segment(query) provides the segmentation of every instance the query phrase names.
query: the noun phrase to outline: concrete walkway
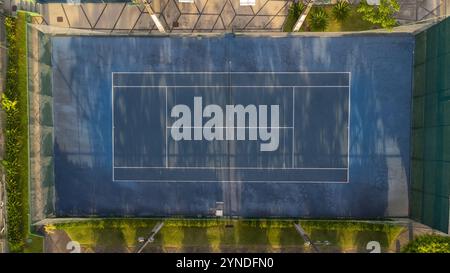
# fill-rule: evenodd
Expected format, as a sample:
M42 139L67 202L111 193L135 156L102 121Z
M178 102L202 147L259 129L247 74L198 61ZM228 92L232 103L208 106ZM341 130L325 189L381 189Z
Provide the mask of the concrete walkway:
M282 31L292 0L256 0L256 6L239 6L239 0L196 0L192 3L181 3L177 0L152 0L150 4L155 13L168 32L184 33L195 32L219 32L235 30L244 31ZM86 3L82 4L66 3L48 3L31 7L26 5L21 8L35 10L43 15L42 20L35 23L65 27L98 30L104 30L114 32L140 32L145 33L158 32L149 15L141 5L130 3ZM441 16L450 15L450 0L397 0L400 5L400 10L396 17L401 24L430 19ZM4 0L5 10L10 10L12 5L19 5L20 0ZM316 4L333 4L338 0L316 0ZM361 0L349 0L352 4L357 4Z
M69 253L70 251L66 248L68 243L71 241L70 237L68 236L66 232L59 230L55 230L50 234L46 234L44 238L44 253Z
M192 32L221 32L229 30L262 31L282 31L285 20L288 14L291 1L285 0L257 0L255 6L239 6L239 0L196 0L192 3L180 3L176 0L152 0L151 7L165 28L167 32L187 33ZM112 31L117 32L158 32L151 18L143 6L130 3L98 3L70 4L50 3L41 5L41 13L45 21L41 23L62 27Z
M450 0L398 0L400 7L400 12L396 17L401 23L405 23L424 20L430 19L441 16L450 15Z

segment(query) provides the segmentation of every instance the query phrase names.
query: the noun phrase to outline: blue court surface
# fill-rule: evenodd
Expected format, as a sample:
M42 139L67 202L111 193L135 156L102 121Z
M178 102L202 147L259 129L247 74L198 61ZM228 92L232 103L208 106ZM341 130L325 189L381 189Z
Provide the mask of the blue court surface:
M205 37L118 37L52 36L52 56L54 111L56 216L121 216L208 215L218 201L224 201L225 214L252 217L284 216L289 217L366 217L403 216L408 212L407 185L409 174L410 114L413 37L405 34L335 37L251 37L230 35Z

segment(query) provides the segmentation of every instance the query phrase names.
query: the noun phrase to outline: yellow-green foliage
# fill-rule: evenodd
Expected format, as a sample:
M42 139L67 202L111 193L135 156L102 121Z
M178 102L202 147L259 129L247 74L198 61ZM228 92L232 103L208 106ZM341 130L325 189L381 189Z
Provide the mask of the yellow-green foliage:
M11 252L19 252L23 251L28 231L28 138L28 134L27 127L28 123L27 108L27 79L26 24L27 14L19 11L17 19L8 16L5 20L5 27L7 35L8 55L6 86L2 98L1 105L6 114L5 136L6 148L4 160L2 161L6 174L7 207L8 218L8 241Z
M418 237L405 246L402 250L402 252L411 253L450 253L450 237L447 237L435 235L424 235Z
M400 6L396 0L381 0L378 6L373 5L369 5L366 0L362 0L359 5L357 11L362 14L362 18L366 21L371 22L369 23L380 25L384 28L391 29L398 24L394 16L400 9Z
M333 6L332 11L333 17L338 21L345 21L347 18L351 10L350 5L347 0L338 0L336 4Z
M342 249L351 248L365 249L366 244L372 240L378 240L383 247L388 247L404 228L390 224L347 221L305 220L258 219L250 220L202 219L177 219L173 218L160 220L154 219L109 219L60 224L54 225L59 229L65 230L71 238L89 247L94 247L98 244L104 245L106 241L113 248L126 246L134 248L137 244L137 237L147 237L155 225L160 221L164 221L165 225L157 235L153 244L165 248L175 248L181 250L185 247L199 247L206 248L212 251L220 251L222 247L230 248L237 247L259 247L276 249L284 247L303 247L304 241L294 228L294 223L300 223L314 241L328 241Z

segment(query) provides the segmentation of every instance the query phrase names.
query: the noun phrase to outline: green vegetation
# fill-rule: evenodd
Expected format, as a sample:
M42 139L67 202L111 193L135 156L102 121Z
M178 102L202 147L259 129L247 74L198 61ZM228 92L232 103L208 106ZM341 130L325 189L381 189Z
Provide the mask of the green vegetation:
M373 29L380 27L377 25L375 25L362 19L362 15L357 12L357 7L349 4L349 9L348 14L345 20L341 21L334 19L329 21L329 23L325 31L330 32L336 32L357 31L361 31ZM323 6L324 11L328 14L328 17L334 18L333 11L334 6L330 5L325 5L327 6ZM305 23L302 27L301 31L315 31L309 24L309 18L311 14L309 14L307 19Z
M351 9L349 3L345 0L338 0L338 2L332 8L332 13L335 20L341 22L345 21L348 17Z
M402 227L389 224L376 224L367 222L341 221L307 220L309 221L302 221L302 225L307 233L311 234L311 238L321 241L327 240L334 244L338 245L343 249L348 249L355 248L359 251L364 251L368 241L379 241L382 247L387 248L392 245L395 240L401 233L405 229Z
M309 23L312 29L312 30L317 31L325 31L325 30L329 24L329 17L327 13L323 7L313 7L309 15Z
M286 19L286 21L283 28L283 31L287 32L291 32L292 31L295 24L299 18L301 14L302 14L306 7L303 3L304 2L300 2L296 3L293 3L289 10L289 13Z
M27 126L28 122L27 109L27 84L26 41L26 26L27 14L19 11L17 19L9 17L5 18L5 25L7 34L8 54L8 67L7 72L6 87L2 98L1 105L6 114L5 137L6 146L5 157L2 163L6 173L6 181L8 225L8 239L9 247L12 252L19 252L23 251L28 231L28 135Z
M29 253L42 253L43 251L43 244L44 238L40 236L32 235L30 234L24 246L24 251L22 252Z
M362 14L362 18L366 21L375 24L381 25L382 29L383 28L391 29L398 24L396 20L393 15L400 10L400 6L396 0L381 0L379 6L371 5L367 4L366 0L360 2L357 11Z
M418 237L405 246L402 250L402 252L411 253L450 253L450 237L446 237L437 235L424 235Z
M236 220L214 219L197 220L191 219L164 219L164 226L155 238L155 242L145 250L150 251L213 251L218 252L227 250L262 251L276 251L280 249L295 249L299 251L310 251L304 244L303 240L292 225L299 222L314 241L330 242L329 251L364 251L368 242L374 240L379 241L384 249L388 248L402 231L402 227L386 224L377 224L362 222L343 221L281 220L276 219L266 220ZM46 228L51 232L55 228L66 232L72 240L78 241L83 247L95 251L128 251L136 249L138 237L146 237L159 220L153 219L104 219L70 223L58 224L51 228Z

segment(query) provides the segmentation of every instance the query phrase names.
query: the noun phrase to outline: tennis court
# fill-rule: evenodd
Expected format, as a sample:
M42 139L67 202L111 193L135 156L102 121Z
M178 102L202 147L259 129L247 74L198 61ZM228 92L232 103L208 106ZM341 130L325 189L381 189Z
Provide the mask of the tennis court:
M122 216L209 215L218 202L224 202L225 214L252 217L280 216L287 217L365 217L406 216L408 212L407 188L410 164L410 126L412 61L414 40L411 34L393 33L388 35L361 34L338 37L312 37L290 36L281 37L236 35L144 37L122 36L50 36L51 57L54 140L54 168L57 216Z

